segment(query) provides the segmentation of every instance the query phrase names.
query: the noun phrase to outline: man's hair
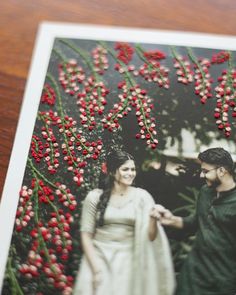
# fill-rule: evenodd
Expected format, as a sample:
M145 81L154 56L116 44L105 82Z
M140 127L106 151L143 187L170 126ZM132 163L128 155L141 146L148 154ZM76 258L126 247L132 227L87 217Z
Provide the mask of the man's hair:
M234 163L232 158L229 152L228 152L222 148L211 148L207 150L203 152L202 152L198 155L198 159L203 162L210 164L217 165L215 166L223 167L231 174L233 174L234 170Z

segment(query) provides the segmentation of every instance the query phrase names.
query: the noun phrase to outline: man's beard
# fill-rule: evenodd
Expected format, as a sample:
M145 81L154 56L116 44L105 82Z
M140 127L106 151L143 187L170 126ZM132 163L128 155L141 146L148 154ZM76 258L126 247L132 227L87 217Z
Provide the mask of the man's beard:
M215 180L211 180L205 179L206 182L208 186L215 189L216 188L221 184L221 182L217 177Z

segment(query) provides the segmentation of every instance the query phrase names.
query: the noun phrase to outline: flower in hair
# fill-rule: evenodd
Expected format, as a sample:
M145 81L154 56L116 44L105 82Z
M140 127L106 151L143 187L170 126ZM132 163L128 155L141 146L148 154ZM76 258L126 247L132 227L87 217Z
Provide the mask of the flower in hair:
M101 171L105 174L107 174L107 166L105 162L103 162L101 166Z

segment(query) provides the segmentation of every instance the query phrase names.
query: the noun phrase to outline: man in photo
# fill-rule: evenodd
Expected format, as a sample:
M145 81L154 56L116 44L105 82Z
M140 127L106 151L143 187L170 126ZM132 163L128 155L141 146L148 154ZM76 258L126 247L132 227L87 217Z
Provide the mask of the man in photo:
M222 148L212 148L203 152L198 155L201 165L200 177L205 179L206 184L201 188L197 202L195 212L192 216L182 217L173 215L170 211L159 205L159 211L161 215L161 223L166 226L196 233L195 241L192 248L185 261L178 277L177 295L231 295L236 294L236 186L233 174L234 164L231 156L227 151Z

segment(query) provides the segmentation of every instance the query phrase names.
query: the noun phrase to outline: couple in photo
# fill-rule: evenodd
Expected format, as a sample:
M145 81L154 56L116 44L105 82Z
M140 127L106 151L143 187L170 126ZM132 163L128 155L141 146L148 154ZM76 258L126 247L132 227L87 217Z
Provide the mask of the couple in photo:
M114 151L108 155L106 163L106 177L97 189L92 190L84 200L81 221L81 239L84 253L75 285L73 294L84 295L119 295L170 295L174 294L183 295L234 295L236 288L236 189L233 173L234 165L231 155L222 148L211 148L199 154L198 158L201 166L200 177L204 179L206 183L201 189L198 198L194 215L186 217L175 216L170 211L159 204L155 204L153 198L146 190L133 186L136 173L134 157L123 151ZM176 282L169 243L164 230L165 226L197 234L193 246L184 263Z

